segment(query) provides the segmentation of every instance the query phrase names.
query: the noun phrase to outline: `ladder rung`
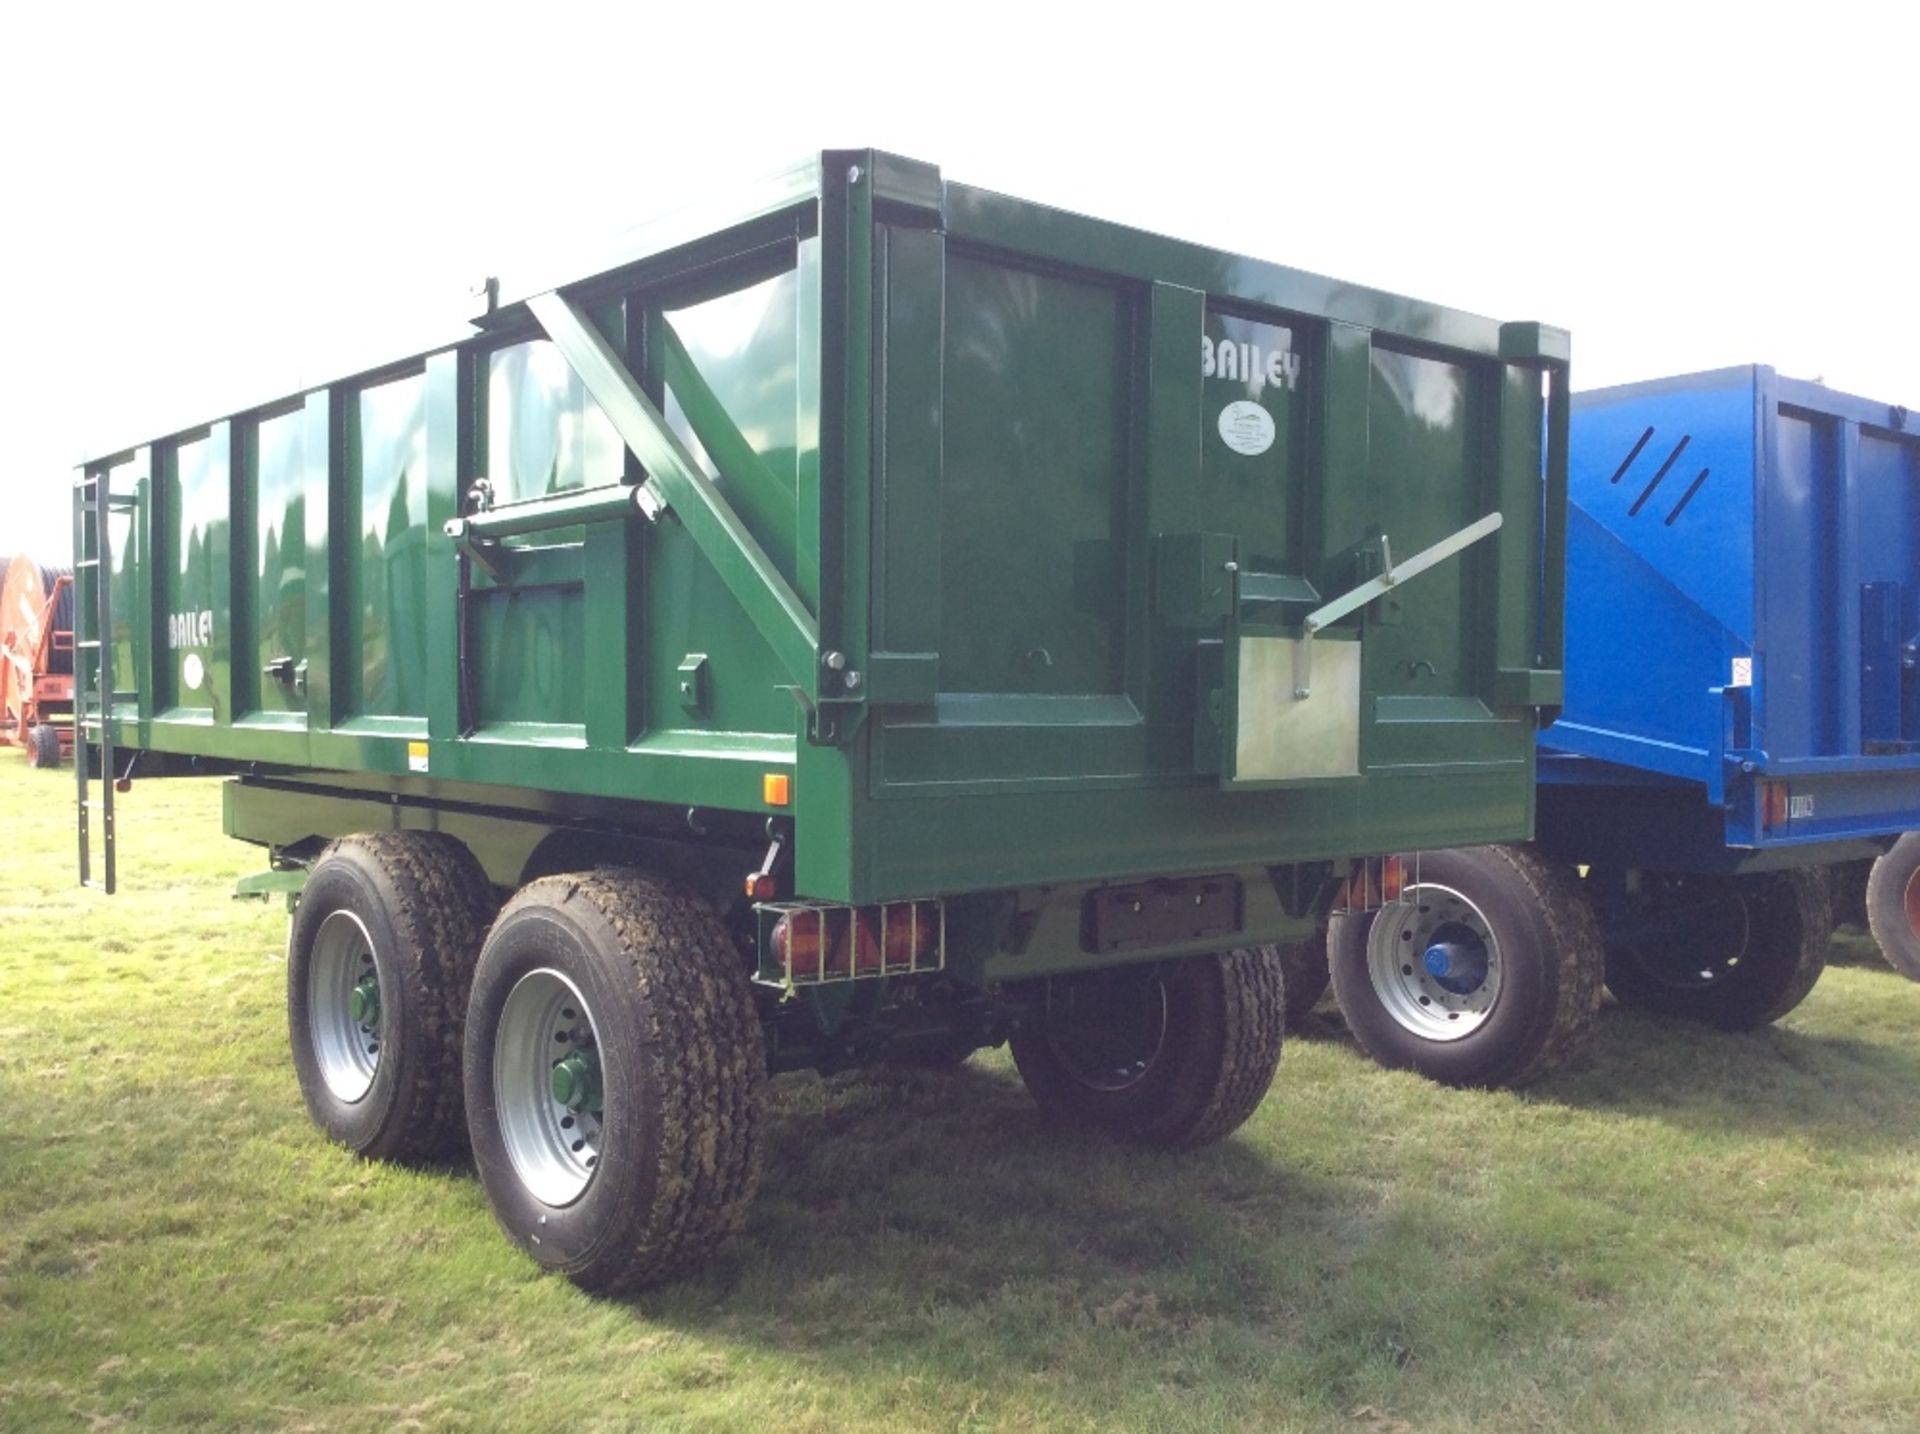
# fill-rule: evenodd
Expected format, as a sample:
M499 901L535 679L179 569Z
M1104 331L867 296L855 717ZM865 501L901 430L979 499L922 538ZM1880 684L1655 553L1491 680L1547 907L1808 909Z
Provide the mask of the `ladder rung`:
M73 565L76 568L96 568L100 566L100 560L97 558L89 558L85 559L77 559Z
M72 644L75 649L95 649L101 647L101 640L95 639L88 639L84 640L75 640Z

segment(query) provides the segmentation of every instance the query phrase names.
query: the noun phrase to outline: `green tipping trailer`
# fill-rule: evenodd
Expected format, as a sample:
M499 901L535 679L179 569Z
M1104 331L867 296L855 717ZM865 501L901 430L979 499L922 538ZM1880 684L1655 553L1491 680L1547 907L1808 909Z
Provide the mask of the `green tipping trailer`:
M949 1062L1002 1039L1050 1115L1170 1146L1221 1137L1258 1105L1280 1052L1283 945L1308 940L1378 853L1530 836L1536 723L1558 698L1567 339L1542 324L1503 324L949 183L932 167L875 151L831 151L717 209L654 225L556 283L487 293L472 331L439 348L90 461L75 483L81 638L81 879L112 883L112 799L130 775L225 771L225 830L271 855L245 889L290 896L289 1013L296 1067L315 1121L360 1154L412 1159L469 1142L501 1225L538 1260L595 1289L633 1286L683 1270L735 1226L757 1180L765 1073L879 1060Z

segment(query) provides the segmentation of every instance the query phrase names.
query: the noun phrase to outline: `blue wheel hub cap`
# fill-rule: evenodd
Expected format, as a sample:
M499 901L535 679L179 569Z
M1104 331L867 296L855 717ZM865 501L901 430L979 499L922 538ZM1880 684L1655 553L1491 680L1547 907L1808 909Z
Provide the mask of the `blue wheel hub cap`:
M1488 966L1488 952L1486 946L1474 932L1462 925L1450 923L1436 931L1422 956L1423 969L1444 989L1458 995L1466 995L1478 989L1485 982Z

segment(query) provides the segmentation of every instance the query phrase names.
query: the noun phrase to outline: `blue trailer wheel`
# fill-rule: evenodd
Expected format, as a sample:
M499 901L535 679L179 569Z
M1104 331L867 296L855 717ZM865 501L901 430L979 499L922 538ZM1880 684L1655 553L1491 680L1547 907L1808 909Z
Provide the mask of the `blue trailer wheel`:
M1349 1027L1364 1050L1383 1065L1413 1069L1450 1085L1495 1086L1519 1085L1566 1061L1586 1039L1599 1001L1602 957L1593 917L1572 879L1526 848L1483 847L1403 857L1408 880L1399 897L1375 910L1336 911L1328 932L1332 983Z
M1824 868L1809 867L1741 876L1645 875L1621 908L1607 912L1606 986L1622 1003L1736 1030L1756 1028L1785 1016L1810 992L1823 970L1832 928L1829 886Z
M1867 886L1866 905L1869 928L1885 960L1897 971L1911 979L1920 981L1920 833L1910 832L1901 836L1887 852L1873 862Z

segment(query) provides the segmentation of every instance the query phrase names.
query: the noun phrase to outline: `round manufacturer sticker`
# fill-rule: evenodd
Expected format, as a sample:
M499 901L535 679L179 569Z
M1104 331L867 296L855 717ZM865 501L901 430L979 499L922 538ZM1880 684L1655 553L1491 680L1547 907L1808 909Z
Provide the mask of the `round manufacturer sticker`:
M205 678L204 663L199 654L190 652L184 657L182 665L182 679L188 689L198 691L201 687Z
M1228 404L1219 414L1218 429L1222 440L1231 449L1240 454L1252 456L1266 452L1275 441L1275 427L1272 417L1262 405L1248 400L1239 400Z

